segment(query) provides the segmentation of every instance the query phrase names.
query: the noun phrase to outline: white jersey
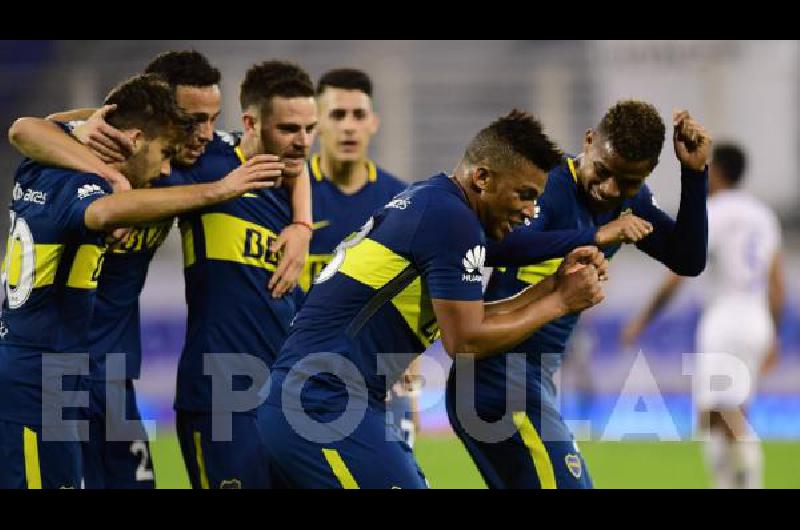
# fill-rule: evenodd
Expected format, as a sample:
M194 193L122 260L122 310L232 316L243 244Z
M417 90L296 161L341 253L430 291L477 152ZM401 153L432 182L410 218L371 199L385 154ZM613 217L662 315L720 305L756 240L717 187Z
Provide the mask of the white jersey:
M755 303L767 304L767 295L769 271L773 258L781 243L780 226L775 214L765 205L747 193L739 190L726 190L715 194L708 200L709 239L708 254L709 258L705 275L709 288L708 306L732 298L749 298Z
M775 332L768 305L768 284L770 267L775 253L780 247L781 238L778 220L771 210L750 195L738 190L727 190L715 194L708 202L709 236L709 260L704 274L708 289L705 308L697 329L697 369L694 380L696 402L701 409L736 407L749 400L755 392L758 370L772 342ZM729 392L716 392L709 386L713 374L730 376L734 383Z

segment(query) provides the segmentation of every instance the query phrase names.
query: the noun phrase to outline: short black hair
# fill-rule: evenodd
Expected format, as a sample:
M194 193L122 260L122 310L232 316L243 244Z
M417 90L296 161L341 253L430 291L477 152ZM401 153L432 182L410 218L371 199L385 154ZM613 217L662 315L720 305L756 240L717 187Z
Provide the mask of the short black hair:
M205 56L195 50L169 51L161 54L151 61L145 69L145 73L151 73L161 75L171 86L184 85L198 87L204 87L218 84L221 78L220 71L212 66Z
M371 79L366 73L360 70L352 68L340 68L331 70L322 75L318 82L316 91L317 95L321 95L327 87L349 90L359 90L371 98L373 89Z
M613 105L605 114L597 128L598 132L610 141L613 149L624 159L631 162L644 161L650 161L656 165L664 143L666 130L665 125L657 110L652 104L638 100L622 100Z
M116 105L116 108L106 115L106 121L117 129L140 129L146 138L151 139L161 136L166 137L177 143L185 141L193 130L194 120L178 107L172 87L162 78L154 74L141 74L128 79L112 89L104 101L104 105Z
M549 171L563 161L563 153L549 137L544 133L542 125L535 117L528 113L514 108L509 114L498 119L477 133L466 149L465 156L466 160L471 163L485 163L491 166L500 166L518 163L520 158L530 162L543 171Z
M298 65L287 61L273 60L254 65L246 73L240 89L240 103L243 112L252 105L260 107L263 113L267 108L266 104L275 96L288 98L301 97L314 97L313 83L307 72Z
M712 164L716 165L721 171L725 180L734 187L738 186L742 180L747 163L746 155L744 151L739 145L732 143L720 143L715 145L712 151Z

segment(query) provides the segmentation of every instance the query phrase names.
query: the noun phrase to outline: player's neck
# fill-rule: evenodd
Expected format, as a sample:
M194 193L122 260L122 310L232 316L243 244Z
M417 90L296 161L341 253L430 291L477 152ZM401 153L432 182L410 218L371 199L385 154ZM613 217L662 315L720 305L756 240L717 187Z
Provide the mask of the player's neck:
M365 186L368 180L369 171L366 159L362 159L354 161L338 161L322 152L320 155L320 168L325 177L329 180L344 194L353 194L357 192Z
M250 133L246 132L242 137L239 147L246 160L248 160L260 152L260 147L259 142L255 135Z
M459 164L450 177L459 188L461 191L465 200L470 208L478 214L478 192L474 190L471 184L471 178L469 174L467 166Z

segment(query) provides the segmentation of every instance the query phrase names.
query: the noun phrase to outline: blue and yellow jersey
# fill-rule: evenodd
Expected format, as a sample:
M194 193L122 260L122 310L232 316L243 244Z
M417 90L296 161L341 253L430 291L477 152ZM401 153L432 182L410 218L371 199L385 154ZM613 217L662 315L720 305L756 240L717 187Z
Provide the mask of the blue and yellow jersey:
M396 195L408 186L392 174L379 167L372 161L368 161L368 181L361 189L352 194L345 194L337 186L324 176L320 167L320 155L314 154L309 162L309 170L311 178L314 231L310 246L310 253L300 280L301 289L308 292L313 280L330 260L336 247L344 238L358 229L378 209L386 204Z
M88 204L112 191L107 183L98 175L45 166L26 159L16 172L10 207L11 222L5 257L2 266L2 281L5 293L0 320L0 419L41 425L42 362L44 353L87 353L89 329L98 279L105 251L105 235L86 229L84 217ZM76 390L78 377L68 375L64 380L64 390Z
M654 231L635 246L677 272L704 266L707 240L707 221L705 205L706 173L683 168L681 209L676 222L658 207L649 188L644 184L636 196L627 200L616 210L595 216L589 209L583 190L579 187L573 158L568 158L566 162L550 172L545 192L538 202L538 213L529 226L519 228L499 244L490 247L490 261L509 259L513 249L521 256L531 251L525 248L526 235L546 230L558 235L554 240L568 242L571 248L580 244L592 244L597 228L627 213L632 213L653 223ZM553 391L551 377L561 364L567 341L580 315L570 314L545 325L512 351L528 353L530 375L548 382L548 390ZM500 300L514 295L523 289L554 273L563 259L559 257L531 265L495 268L486 290L486 300ZM501 381L505 373L505 361L502 355L478 362L480 377ZM605 256L610 259L619 250L620 245L603 248ZM565 248L562 255L570 249Z
M143 289L150 264L158 247L163 244L175 220L171 218L148 226L133 227L126 241L109 246L105 258L102 273L99 278L92 322L89 334L91 359L90 379L106 380L105 360L108 353L124 353L126 357L125 374L110 374L112 379L138 379L141 367L141 343L139 297Z
M287 336L300 294L299 289L279 299L274 299L267 287L271 275L276 268L279 256L269 250L270 244L291 220L291 205L287 189L281 188L255 191L224 203L184 215L179 220L183 249L186 296L188 315L186 342L179 361L175 408L208 413L211 407L211 379L203 371L203 353L246 353L257 357L270 366ZM170 178L176 183L200 183L218 180L246 161L238 145L240 137L227 134L218 135L193 167L187 170L173 170Z
M356 386L372 406L383 407L387 390L386 381L393 383L415 357L431 344L438 332L431 299L482 300L481 268L485 254L485 235L477 217L467 204L460 188L446 174L440 174L407 189L375 213L360 230L342 242L330 264L321 272L296 318L289 336L273 368L272 389L268 398L272 404L280 405L280 384L291 369L294 374L306 372L317 373L303 388L303 404L309 410L329 411L341 409L348 400L342 379L322 372L332 372L347 380L350 375L367 383ZM284 392L299 391L287 378ZM348 374L348 366L358 371Z

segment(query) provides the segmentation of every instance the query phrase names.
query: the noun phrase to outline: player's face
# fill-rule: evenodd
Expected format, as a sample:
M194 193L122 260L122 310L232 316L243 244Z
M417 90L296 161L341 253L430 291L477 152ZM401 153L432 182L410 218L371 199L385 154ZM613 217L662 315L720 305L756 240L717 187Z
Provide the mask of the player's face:
M582 158L580 162L579 181L590 203L592 210L600 212L612 210L637 194L645 180L655 167L656 161L629 161L624 159L613 150L610 142L594 131L589 130L586 134Z
M501 171L489 170L485 180L485 184L481 192L481 197L483 205L481 219L487 234L492 239L499 240L509 234L515 227L534 215L537 199L544 190L547 179L547 173L530 162L526 161L509 168L505 168Z
M215 85L201 87L178 85L176 89L176 97L178 105L183 111L193 117L196 123L195 129L189 140L179 150L174 162L180 165L187 166L193 165L203 153L207 145L213 138L215 123L220 114L221 98L219 87Z
M376 132L378 127L378 117L373 113L371 98L363 92L358 90L350 90L327 87L318 99L319 105L319 133L321 150L341 163L366 160L369 141Z
M316 103L313 97L304 97L286 98L277 96L272 98L268 112L262 119L256 128L260 138L261 153L278 155L285 164L283 175L287 177L297 177L302 171L316 133L317 122Z
M150 187L151 183L162 175L169 174L171 169L170 162L176 155L178 148L174 142L160 136L149 141L141 136L137 140L134 154L128 159L126 175L131 182L132 188L145 188Z

